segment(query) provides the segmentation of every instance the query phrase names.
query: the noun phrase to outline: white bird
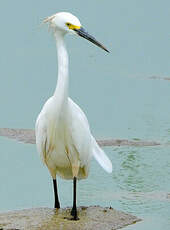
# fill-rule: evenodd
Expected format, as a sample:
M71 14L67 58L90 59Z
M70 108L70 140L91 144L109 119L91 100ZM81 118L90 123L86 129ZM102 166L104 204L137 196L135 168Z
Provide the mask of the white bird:
M93 156L98 162L108 173L112 173L112 164L106 155L96 142L90 131L89 125L85 115L78 105L73 102L68 96L69 75L68 70L68 56L64 41L64 36L67 34L72 34L81 36L95 44L108 52L109 52L104 46L86 32L81 25L79 19L67 12L60 12L48 17L44 21L45 23L49 23L50 28L52 28L55 35L58 58L58 79L55 91L52 97L50 97L44 105L36 121L36 141L37 149L44 163L46 164L53 179L53 183L55 200L54 208L60 208L60 204L58 199L56 174L65 179L73 179L73 205L71 213L74 220L78 219L76 203L76 183L77 179L84 179L88 176L91 157Z

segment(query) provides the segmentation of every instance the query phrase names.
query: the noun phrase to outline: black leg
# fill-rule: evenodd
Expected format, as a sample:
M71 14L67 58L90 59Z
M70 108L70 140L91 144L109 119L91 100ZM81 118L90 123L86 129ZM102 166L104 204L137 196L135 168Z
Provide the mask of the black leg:
M57 183L56 179L53 179L53 183L54 193L55 201L54 208L60 208L60 205L57 191Z
M76 198L76 185L77 179L75 176L73 179L73 207L71 211L71 215L73 216L73 220L79 220L77 213Z

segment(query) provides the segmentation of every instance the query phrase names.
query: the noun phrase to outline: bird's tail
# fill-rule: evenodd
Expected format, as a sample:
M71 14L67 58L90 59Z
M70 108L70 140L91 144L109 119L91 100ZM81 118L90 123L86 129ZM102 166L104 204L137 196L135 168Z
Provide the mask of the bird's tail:
M112 171L112 164L108 157L107 156L104 152L99 146L94 138L93 139L93 155L96 160L100 165L106 172L111 173Z

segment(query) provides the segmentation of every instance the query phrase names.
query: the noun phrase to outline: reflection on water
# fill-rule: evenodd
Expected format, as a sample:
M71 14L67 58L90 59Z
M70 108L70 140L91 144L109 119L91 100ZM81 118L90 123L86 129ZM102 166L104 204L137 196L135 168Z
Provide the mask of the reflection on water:
M169 180L168 176L170 172L169 164L170 160L168 149L158 148L139 148L134 149L128 148L129 149L118 150L114 151L114 157L117 157L119 163L116 168L117 169L114 173L113 179L116 180L118 186L121 192L123 192L122 197L125 198L120 200L121 204L127 211L134 212L134 211L140 214L144 214L146 211L151 213L155 211L166 207L170 207L170 202L169 197L170 187Z
M108 174L104 174L98 166L93 162L92 172L89 179L85 182L80 182L80 189L79 194L80 198L80 202L88 202L88 204L95 204L95 202L107 206L111 205L115 208L123 210L145 218L148 216L153 217L157 219L159 216L163 216L164 220L169 218L170 208L170 182L169 184L170 169L169 165L170 161L169 147L146 147L142 148L126 147L122 147L118 148L107 148L106 150L113 163L113 173L111 179ZM97 181L97 184L94 182Z
M123 151L120 151L119 154L122 160L121 165L121 169L118 176L119 180L118 184L119 184L120 189L124 189L124 187L129 191L139 191L141 187L143 184L143 177L140 175L139 170L140 172L140 167L142 167L142 165L140 165L140 155L138 155L137 156L136 151L132 150L125 156Z

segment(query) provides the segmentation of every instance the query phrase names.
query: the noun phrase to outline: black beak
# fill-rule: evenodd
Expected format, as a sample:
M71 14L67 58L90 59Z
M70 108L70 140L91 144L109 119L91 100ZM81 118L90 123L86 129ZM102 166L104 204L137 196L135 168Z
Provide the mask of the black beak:
M75 30L77 34L82 37L88 40L93 43L107 52L110 52L100 43L92 36L88 34L89 33L85 31L84 28L81 27L80 29L74 29L74 32Z

